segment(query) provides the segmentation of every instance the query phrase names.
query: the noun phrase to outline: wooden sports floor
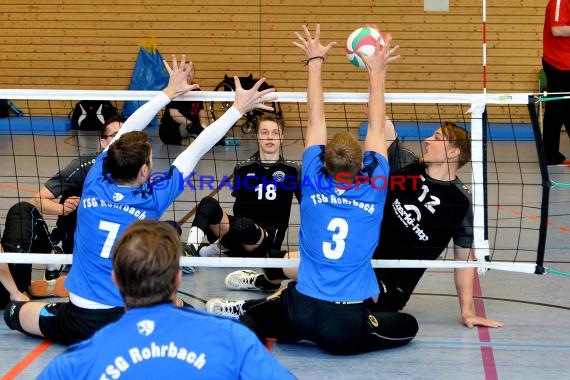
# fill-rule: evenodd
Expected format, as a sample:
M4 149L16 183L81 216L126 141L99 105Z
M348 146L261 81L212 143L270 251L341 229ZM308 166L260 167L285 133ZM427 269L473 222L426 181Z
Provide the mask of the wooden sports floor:
M300 379L568 379L570 372L570 278L550 274L544 275L524 274L495 270L490 270L476 281L476 309L480 314L506 322L502 329L464 328L461 323L451 269L427 270L405 310L418 318L420 328L417 338L410 344L402 348L347 357L330 356L308 343L294 345L277 343L272 348L273 354ZM0 153L2 157L0 168L0 221L2 228L7 210L18 199L25 199L42 183L58 169L58 163L62 167L79 151L83 154L97 151L97 138L93 136L70 137L72 132L64 136L21 136L0 135ZM2 319L0 323L0 377L5 378L34 379L49 361L62 352L66 347L9 330ZM569 188L552 188L545 266L566 273L570 272L570 257L568 251L570 232ZM212 297L242 298L263 297L262 293L226 290L223 277L235 268L199 267L195 274L184 276L181 297L198 308L203 308L205 300ZM235 159L246 159L256 150L252 139L243 138L240 146L216 146L197 167L198 173L212 175L218 178L231 174ZM213 190L199 187L196 191L187 190L164 217L179 220L195 207L195 202ZM154 137L155 169L164 169L181 148L162 146L153 130L149 130ZM286 136L285 149L287 159L299 159L303 145L298 136ZM299 219L298 207L295 203L287 242L295 249ZM559 182L570 183L570 168L555 167L550 169L551 177ZM533 142L519 144L519 157L532 156L535 148ZM216 195L225 203L226 210L231 212L231 198L226 188ZM536 246L536 237L521 235L520 245ZM494 152L509 151L509 143L494 142ZM507 203L520 202L515 191L501 199ZM570 143L567 136L562 135L563 151L570 156ZM34 277L42 277L44 266L40 264L34 266ZM500 217L509 218L512 212L499 208L496 214ZM185 238L190 225L188 221L183 227ZM530 163L532 176L539 170ZM191 330L180 333L192 334ZM48 219L50 225L56 220Z

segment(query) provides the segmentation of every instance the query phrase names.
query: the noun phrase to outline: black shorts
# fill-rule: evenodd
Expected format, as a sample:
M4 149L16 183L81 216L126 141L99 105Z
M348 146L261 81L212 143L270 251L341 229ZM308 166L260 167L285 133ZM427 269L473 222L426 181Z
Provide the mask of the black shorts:
M97 331L108 324L117 320L124 314L124 308L119 307L108 309L86 309L78 307L70 302L64 303L54 303L46 305L41 311L39 321L40 330L45 337L55 342L67 345L74 344L89 338Z
M256 333L260 339L273 338L287 342L296 342L302 340L310 340L326 351L335 354L353 354L400 346L409 342L415 337L418 329L417 322L413 316L402 313L391 312L371 313L363 302L351 303L330 302L321 300L301 294L296 289L296 282L290 282L288 286L279 296L253 306L241 318L242 322Z

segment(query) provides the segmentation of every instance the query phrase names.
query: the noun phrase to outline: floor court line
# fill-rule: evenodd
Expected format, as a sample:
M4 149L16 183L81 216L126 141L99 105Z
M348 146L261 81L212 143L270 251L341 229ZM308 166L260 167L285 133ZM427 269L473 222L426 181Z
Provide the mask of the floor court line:
M44 340L19 362L13 367L4 375L2 376L1 380L5 380L14 379L20 374L32 363L42 355L53 343L49 340Z
M38 191L36 190L23 187L19 187L14 185L6 184L1 184L0 182L0 187L5 188L31 193L35 194Z
M490 342L476 342L454 341L432 340L428 340L420 338L417 338L412 341L416 344L430 346L438 346L461 347L467 348L484 347L490 347L498 349L518 349L541 350L570 350L570 344L547 344L525 343Z
M482 346L480 349L482 358L485 376L485 380L494 380L498 379L498 374L492 346ZM477 326L479 339L481 343L491 343L490 329L487 327ZM477 298L474 302L475 313L483 318L487 318L483 299ZM480 285L479 276L475 275L475 280L473 286L473 292L474 296L482 297L482 290Z

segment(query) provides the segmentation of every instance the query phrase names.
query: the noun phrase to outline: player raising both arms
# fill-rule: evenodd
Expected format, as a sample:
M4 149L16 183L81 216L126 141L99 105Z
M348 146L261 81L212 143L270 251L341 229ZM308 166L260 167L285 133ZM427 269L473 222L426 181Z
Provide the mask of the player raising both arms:
M158 219L183 190L182 182L192 171L200 159L233 125L244 113L257 108L272 110L270 106L265 106L262 102L275 100L269 93L274 89L257 92L264 79L259 80L251 90L243 90L236 78L236 96L233 106L176 158L170 167L165 182L153 187L148 181L152 170L152 150L149 137L142 131L159 111L173 99L197 87L189 84L190 66L183 55L180 66L174 56L171 67L165 62L170 78L166 88L134 113L124 124L110 144L97 158L87 176L78 210L78 220L72 266L66 285L70 292L70 301L66 303L47 304L36 302L15 302L8 305L4 315L6 323L10 328L65 344L75 343L91 336L101 327L119 318L123 313L123 302L118 290L111 280L111 252L116 240L122 233L127 225L137 220Z

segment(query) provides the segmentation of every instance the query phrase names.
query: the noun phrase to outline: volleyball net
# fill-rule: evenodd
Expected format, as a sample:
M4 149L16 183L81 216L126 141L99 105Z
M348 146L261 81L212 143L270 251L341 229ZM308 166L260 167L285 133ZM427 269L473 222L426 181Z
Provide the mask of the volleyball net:
M466 127L472 133L472 160L457 174L472 193L474 221L473 225L475 261L455 261L451 245L436 261L372 260L375 267L410 267L439 268L476 267L481 272L494 269L531 273L543 273L548 215L548 200L550 184L543 155L535 98L527 94L494 94L386 93L386 110L404 144L421 157L423 148L422 141L431 135L446 120ZM3 164L0 170L0 190L2 194L0 206L1 226L9 208L18 201L28 201L54 173L62 169L74 158L99 152L99 137L97 132L69 130L69 114L79 100L110 100L120 111L125 100L143 103L154 96L156 92L138 91L0 90L0 99L11 99L24 114L0 119L0 152ZM231 214L233 202L230 188L227 184L236 163L247 159L258 151L254 133L243 127L246 117L227 134L234 142L230 145L214 147L201 161L183 193L162 217L181 222L185 241L198 202L206 195L217 198L224 210ZM343 93L327 92L324 98L329 136L342 130L348 130L363 139L366 129L365 106L369 96L365 93ZM301 161L304 131L307 123L306 92L277 92L279 109L286 124L282 152L285 159ZM285 267L298 265L298 260L213 257L182 257L182 265L228 267ZM176 100L203 101L212 120L235 99L232 91L200 91L187 94ZM165 170L184 147L161 144L156 127L148 127L145 131L152 137L155 171ZM52 263L71 263L71 255L5 253L0 255L0 262L45 264ZM297 234L299 227L298 207L295 202L283 248L289 251L298 250ZM56 217L44 216L50 228L55 225Z

